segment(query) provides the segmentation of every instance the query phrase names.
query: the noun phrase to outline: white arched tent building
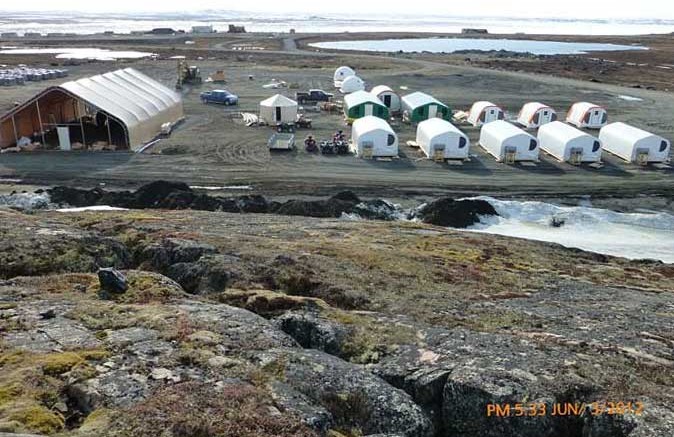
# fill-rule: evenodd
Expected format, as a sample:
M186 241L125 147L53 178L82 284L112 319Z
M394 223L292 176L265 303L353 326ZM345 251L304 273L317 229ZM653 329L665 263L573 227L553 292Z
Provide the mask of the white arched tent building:
M353 75L355 76L350 76L345 79L341 84L340 91L345 94L353 93L353 92L365 90L365 83L360 77Z
M481 129L479 143L488 153L495 157L497 161L511 163L518 161L537 161L539 154L538 142L536 138L523 130L503 120L498 120L483 125Z
M297 119L298 106L297 102L287 97L280 94L277 94L260 102L259 109L259 115L261 120L272 125L284 123L295 123Z
M373 88L370 92L381 101L384 105L388 107L390 112L393 113L399 112L401 109L401 101L400 96L396 93L389 87L385 85L380 85Z
M669 160L671 144L667 139L643 130L621 122L617 122L606 125L600 130L599 137L605 150L629 162L638 163L642 165L654 162L665 162Z
M335 71L333 77L334 84L335 88L341 88L343 81L348 77L356 75L355 71L351 68L347 66L339 66Z
M87 148L97 142L104 142L116 148L138 151L157 137L166 126L173 126L184 117L181 95L133 68L126 68L49 87L25 102L0 115L0 150L16 145L22 137L32 137L37 133L37 140L44 146L51 146L70 151L76 141Z
M568 124L559 121L555 121L541 126L538 131L538 137L540 148L562 162L568 162L576 165L585 162L600 162L602 150L600 140Z
M539 102L529 102L524 104L519 113L517 120L517 122L526 128L531 129L539 127L543 125L557 120L557 115L555 110L549 106Z
M580 128L598 129L607 124L607 113L606 109L602 107L589 102L577 102L571 106L567 114L566 121Z
M466 135L448 121L438 118L432 118L417 124L416 142L429 159L433 159L437 161L449 159L468 159L470 142Z
M352 128L352 137L351 150L359 157L367 158L380 157L394 157L398 155L398 137L388 123L384 120L380 118L372 116L367 116L354 121Z
M498 120L504 120L504 111L499 106L487 101L479 101L472 104L467 121L474 126L478 126Z

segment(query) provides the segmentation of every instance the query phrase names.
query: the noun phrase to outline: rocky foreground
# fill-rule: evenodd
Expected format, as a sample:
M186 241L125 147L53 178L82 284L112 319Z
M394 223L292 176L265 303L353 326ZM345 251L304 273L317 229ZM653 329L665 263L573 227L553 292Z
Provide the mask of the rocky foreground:
M77 213L0 211L0 434L124 437L139 436L211 437L220 436L400 436L637 437L674 435L674 266L650 261L630 261L535 242L455 231L420 223L312 218L267 210L262 214L160 209L167 205L155 205L155 209ZM554 405L628 401L642 408L551 415ZM549 406L545 415L487 415L489 405L532 404ZM114 267L126 275L127 290L102 290L97 273L101 267ZM426 212L444 224L454 219L434 209Z

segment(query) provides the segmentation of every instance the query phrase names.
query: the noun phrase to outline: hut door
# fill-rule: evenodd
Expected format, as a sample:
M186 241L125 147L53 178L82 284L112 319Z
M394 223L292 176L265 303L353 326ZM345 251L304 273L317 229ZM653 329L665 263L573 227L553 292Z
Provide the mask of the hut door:
M582 163L583 149L581 148L572 148L570 151L569 163L573 165L579 165Z
M444 162L445 154L445 145L443 144L437 144L433 145L433 155L432 157L434 161L439 162Z
M280 107L275 107L275 121L278 122L282 121L282 108Z
M590 123L592 125L598 125L602 124L602 112L598 110L593 110Z
M437 115L437 109L438 109L436 105L430 105L429 108L429 114L428 118L435 118Z
M374 154L374 143L371 141L363 141L362 144L362 157L366 159L372 159Z
M365 116L368 116L373 115L373 105L371 104L366 104L365 107Z
M383 102L389 109L391 106L391 95L387 95L389 94L385 95L384 94L384 98Z

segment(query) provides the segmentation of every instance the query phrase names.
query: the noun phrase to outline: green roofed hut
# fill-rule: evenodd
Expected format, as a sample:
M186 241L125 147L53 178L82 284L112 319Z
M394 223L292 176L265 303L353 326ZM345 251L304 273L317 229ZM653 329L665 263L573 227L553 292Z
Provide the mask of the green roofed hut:
M351 120L352 121L367 116L374 116L386 120L389 118L389 110L379 99L368 92L364 91L357 91L344 96L344 114L347 120Z
M421 92L415 92L402 97L402 109L407 115L408 120L416 123L433 118L440 118L446 120L450 120L452 115L451 110L448 106L431 96Z

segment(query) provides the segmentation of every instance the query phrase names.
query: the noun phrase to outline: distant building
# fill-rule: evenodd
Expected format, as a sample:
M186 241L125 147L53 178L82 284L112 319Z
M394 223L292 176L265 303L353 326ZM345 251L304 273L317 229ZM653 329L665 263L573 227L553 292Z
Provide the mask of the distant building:
M173 35L177 32L171 28L154 28L149 32L150 34L159 35Z
M488 30L483 28L464 28L461 33L464 34L488 34Z
M228 27L228 33L246 33L245 27L243 26L239 26L230 24Z
M26 32L25 34L24 32L24 37L30 38L41 37L42 35L41 33L37 32Z
M209 34L214 32L213 27L212 25L201 25L197 26L193 26L191 32L195 34Z
M296 29L292 28L292 30L291 28L289 32L290 34L294 34L296 33Z
M0 37L5 38L14 38L18 37L18 34L15 32L5 32L1 34L0 33Z

